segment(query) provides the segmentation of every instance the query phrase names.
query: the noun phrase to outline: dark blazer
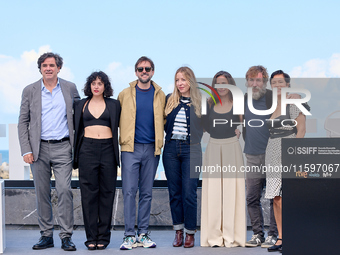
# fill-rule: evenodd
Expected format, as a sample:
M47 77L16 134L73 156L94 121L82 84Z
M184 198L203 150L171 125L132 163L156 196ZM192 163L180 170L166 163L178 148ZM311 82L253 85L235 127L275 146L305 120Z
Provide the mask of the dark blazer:
M76 169L78 168L79 156L79 150L81 146L84 135L84 129L82 117L83 115L83 110L85 103L91 98L85 98L74 103L74 124L75 130L74 155L73 168ZM117 166L121 165L119 159L118 136L118 128L120 117L121 110L120 101L113 99L104 97L106 105L109 111L111 124L112 136L112 140L114 149L114 153Z
M42 78L36 82L25 87L22 94L22 99L20 108L20 112L18 125L18 129L19 141L22 155L31 151L33 154L34 161L37 161L39 156L41 137L41 119L42 107L41 88ZM72 108L74 101L80 98L75 84L65 80L59 78L59 82L65 102L66 106L67 119L71 146L73 146L73 121Z

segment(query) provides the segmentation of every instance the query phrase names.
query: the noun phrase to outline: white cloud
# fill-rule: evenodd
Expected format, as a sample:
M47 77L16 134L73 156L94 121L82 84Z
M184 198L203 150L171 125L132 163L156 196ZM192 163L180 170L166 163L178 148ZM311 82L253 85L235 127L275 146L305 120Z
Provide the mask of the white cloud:
M27 51L23 52L19 59L17 59L11 56L0 55L0 99L2 103L1 110L8 113L18 113L20 105L22 91L25 86L32 83L41 78L41 75L38 69L37 64L37 60L43 53L52 51L49 45L44 45L46 46L41 46L37 53L35 50ZM66 67L63 67L60 73L60 76L68 80L73 80L73 75L70 69Z
M291 77L308 78L329 78L340 77L340 54L338 53L334 53L330 58L324 59L312 59L304 63L303 65L294 67L289 73Z
M4 55L0 55L0 60L3 59L9 59L11 57Z
M318 91L324 91L327 87L330 80L329 78L333 78L340 77L340 53L334 53L330 58L322 59L312 59L304 63L303 65L294 67L289 73L291 77L298 78L310 78L308 79L293 79L292 82L293 86L301 87L303 88L310 89L314 88ZM323 79L314 79L316 78L325 78Z
M292 77L315 78L322 78L326 77L326 62L325 60L317 59L313 59L306 62L301 66L294 67L292 71L289 73Z
M330 64L329 71L331 76L334 77L340 77L340 53L335 53L337 54L333 54L330 60Z
M112 86L114 90L114 98L116 98L120 92L124 89L128 87L130 82L136 80L137 78L135 75L134 67L132 66L123 66L122 63L116 62L111 62L105 70L105 72L111 79Z

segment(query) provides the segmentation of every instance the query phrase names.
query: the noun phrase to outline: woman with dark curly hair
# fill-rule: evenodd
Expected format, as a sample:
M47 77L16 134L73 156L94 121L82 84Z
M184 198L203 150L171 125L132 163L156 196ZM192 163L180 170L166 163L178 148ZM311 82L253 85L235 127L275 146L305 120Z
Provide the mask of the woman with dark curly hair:
M103 72L93 72L87 79L84 89L84 93L87 98L74 103L75 140L74 147L74 168L79 168L79 180L81 192L81 199L85 229L87 240L85 244L89 250L101 249L105 249L110 242L110 233L114 196L116 187L117 167L119 165L118 146L118 128L121 108L118 100L109 98L114 93L108 76Z

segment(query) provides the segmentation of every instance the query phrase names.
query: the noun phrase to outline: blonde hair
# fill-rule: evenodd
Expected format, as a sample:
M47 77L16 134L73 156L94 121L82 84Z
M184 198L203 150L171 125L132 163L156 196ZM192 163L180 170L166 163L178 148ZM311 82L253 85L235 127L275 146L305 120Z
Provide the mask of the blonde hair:
M201 94L198 88L196 78L193 71L188 67L184 66L185 67L181 67L176 71L175 76L175 81L174 90L170 97L168 99L167 104L165 108L165 114L167 115L171 113L173 109L174 109L178 106L181 95L176 85L176 76L178 73L182 73L188 82L190 87L190 93L191 103L194 107L195 111L195 114L199 117L201 117Z

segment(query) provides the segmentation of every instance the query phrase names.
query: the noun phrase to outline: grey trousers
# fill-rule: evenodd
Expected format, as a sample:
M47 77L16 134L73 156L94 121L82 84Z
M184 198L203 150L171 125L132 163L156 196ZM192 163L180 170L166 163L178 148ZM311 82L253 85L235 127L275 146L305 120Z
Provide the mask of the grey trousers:
M124 199L124 210L125 232L125 236L135 236L136 208L136 194L139 187L138 217L138 223L137 221L138 229L137 234L144 234L148 232L151 206L153 184L159 161L160 155L154 156L155 147L154 144L140 144L134 143L134 152L122 152L121 155L122 190Z
M266 174L261 172L258 173L254 172L246 172L246 195L247 207L252 227L254 234L259 234L264 237L264 224L262 208L261 201L262 193L266 183ZM265 154L255 155L245 154L247 159L247 166L257 166L259 167L265 165ZM277 236L278 234L275 218L273 210L273 199L270 199L270 224L268 234L269 235ZM263 169L259 168L261 171Z
M52 167L55 178L55 186L58 198L58 217L55 221L60 225L60 238L70 237L73 232L73 225L74 221L73 216L73 197L71 189L72 159L72 151L69 141L65 141L60 143L52 144L41 142L38 160L31 164L36 194L38 219L40 230L42 236L52 237L53 235L54 223L52 211L51 196L51 183L50 179L52 174L51 169Z

